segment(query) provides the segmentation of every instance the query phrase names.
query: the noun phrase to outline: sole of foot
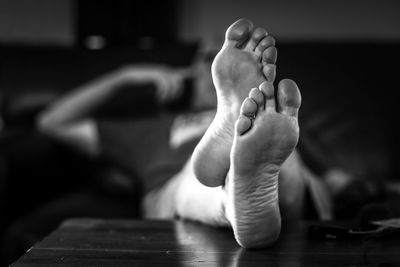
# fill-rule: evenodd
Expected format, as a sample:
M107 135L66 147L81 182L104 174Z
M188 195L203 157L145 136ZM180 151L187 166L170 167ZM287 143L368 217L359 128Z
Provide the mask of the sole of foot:
M226 32L225 41L220 51L214 59L212 67L212 72L213 80L216 90L218 104L216 114L214 119L193 153L192 162L195 174L199 181L207 186L219 186L224 184L230 165L229 155L231 150L234 133L234 125L240 113L240 107L244 99L248 96L250 88L256 87L265 81L273 82L276 75L276 68L277 50L275 47L275 39L262 28L254 28L252 23L245 19L241 19L232 24Z
M291 80L285 79L279 83L276 95L272 83L264 82L257 88L253 88L242 104L239 117L236 122L234 139L231 154L231 164L226 187L228 198L226 209L228 219L231 223L238 243L245 247L259 247L266 246L272 243L278 238L280 231L280 216L278 194L278 178L281 167L284 162L294 150L299 138L298 113L301 102L300 92L296 84Z

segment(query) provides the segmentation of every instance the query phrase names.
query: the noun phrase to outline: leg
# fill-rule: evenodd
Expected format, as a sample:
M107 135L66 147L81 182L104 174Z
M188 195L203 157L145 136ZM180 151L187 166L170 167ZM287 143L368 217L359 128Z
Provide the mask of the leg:
M190 160L186 165L183 170L161 189L146 196L144 203L144 209L146 217L170 218L176 215L210 224L232 226L236 239L241 246L248 247L257 247L269 245L275 241L280 231L280 214L278 196L278 178L281 168L294 166L282 164L293 151L298 139L297 111L300 105L300 93L295 83L289 80L284 80L279 84L277 96L274 95L274 89L270 83L263 83L259 89L253 89L247 99L243 103L240 116L237 121L233 147L231 154L231 167L227 177L226 187L208 187L201 184L196 178ZM282 191L296 193L301 195L304 191L289 188ZM301 184L298 180L292 183ZM290 181L283 184L290 185ZM288 196L293 200L293 195ZM280 198L286 199L286 195Z
M208 186L218 186L224 184L225 178L230 166L230 154L234 133L234 124L239 115L240 107L243 101L248 95L251 88L256 87L266 80L272 82L275 78L275 65L277 54L274 38L267 34L266 30L261 28L257 28L253 30L253 26L250 21L242 19L236 22L229 27L227 31L224 45L214 60L212 67L212 73L214 84L216 88L218 106L216 116L205 134L193 153L193 165L195 173L200 182Z
M224 212L224 206L226 197L226 193L222 187L209 187L202 184L197 180L190 160L188 160L182 170L173 177L162 187L147 194L142 202L142 209L144 217L149 218L172 218L177 216L202 222L208 224L220 226L230 226L226 218Z

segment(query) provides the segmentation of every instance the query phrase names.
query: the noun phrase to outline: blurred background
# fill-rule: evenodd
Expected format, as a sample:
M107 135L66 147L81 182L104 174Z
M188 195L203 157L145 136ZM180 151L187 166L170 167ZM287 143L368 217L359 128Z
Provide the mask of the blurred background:
M1 16L0 41L4 44L49 45L71 47L84 43L91 36L101 36L106 44L122 44L128 42L140 41L144 38L153 38L158 41L162 40L188 42L203 40L221 40L221 34L232 21L240 17L249 17L258 25L266 25L282 41L355 41L394 42L399 40L399 27L400 19L398 15L399 7L397 1L385 0L379 1L375 0L367 1L355 0L350 3L346 1L303 1L285 0L280 2L253 0L246 3L242 0L228 1L194 0L190 1L170 0L161 2L157 1L88 1L62 0L58 1L42 0L38 3L26 0L7 1L2 0L0 8Z
M400 2L395 0L353 0L302 1L290 0L277 1L263 0L163 0L130 1L126 0L0 0L0 238L11 230L19 232L16 222L41 205L85 184L85 177L93 175L87 166L93 164L35 133L34 121L38 112L56 97L90 80L125 64L154 62L176 66L188 66L199 49L214 53L222 43L226 28L234 21L242 17L251 19L255 25L263 26L276 37L278 50L277 79L290 78L297 82L303 94L303 105L300 117L302 132L299 148L305 162L318 175L324 176L330 170L339 170L348 173L354 183L335 197L335 214L337 218L351 218L356 211L368 204L384 203L390 209L398 204L398 199L387 204L387 191L399 192L399 170L398 103L397 92L400 88L397 81L400 58ZM29 245L40 237L36 237L22 241ZM9 245L4 240L3 247Z

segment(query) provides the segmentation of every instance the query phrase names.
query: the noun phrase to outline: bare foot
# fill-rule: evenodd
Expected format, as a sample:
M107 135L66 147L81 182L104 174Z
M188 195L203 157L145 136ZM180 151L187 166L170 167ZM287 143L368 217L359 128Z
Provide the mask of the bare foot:
M256 87L266 80L272 82L275 78L275 66L277 55L274 38L267 34L266 30L262 28L257 28L253 30L253 26L251 22L242 18L229 27L226 33L225 42L222 48L214 60L212 67L212 72L214 84L216 89L218 104L216 116L202 139L197 146L193 154L192 160L195 173L200 182L208 186L218 186L224 184L226 176L230 166L229 154L231 150L234 133L234 124L239 115L240 107L244 99L248 96L250 88Z
M268 245L274 242L279 236L281 224L278 196L278 176L283 163L293 151L298 141L299 131L297 116L301 101L300 91L295 83L290 80L282 80L278 86L277 94L275 97L273 84L265 81L260 85L259 89L255 88L250 91L249 97L244 100L241 108L240 115L236 123L234 139L231 154L231 164L226 187L227 192L226 215L232 226L238 243L245 247L259 247Z

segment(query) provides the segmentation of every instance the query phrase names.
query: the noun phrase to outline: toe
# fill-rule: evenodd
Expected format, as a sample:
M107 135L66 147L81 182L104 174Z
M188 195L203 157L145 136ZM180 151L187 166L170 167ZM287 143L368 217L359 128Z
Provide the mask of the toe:
M267 80L268 81L272 83L274 82L276 75L276 65L274 64L263 64L263 73L264 75Z
M264 96L262 92L258 88L254 88L250 91L249 96L255 102L257 103L258 109L264 109Z
M241 108L239 117L236 123L236 132L240 135L244 134L247 131L251 128L252 124L252 119L254 118L258 108L258 106L255 100L249 97L247 97L243 102ZM253 95L257 100L258 101L260 97L260 96L256 94L254 90L259 90L256 88L252 88L252 92L254 91Z
M241 19L235 22L227 29L225 39L225 44L226 46L239 47L243 45L249 38L252 31L253 25L249 20L245 19Z
M262 39L266 36L267 32L265 29L261 28L256 28L253 32L250 38L245 47L245 49L250 51L254 51ZM260 56L259 54L258 56Z
M298 87L295 82L289 79L284 79L279 83L278 88L277 95L278 105L278 109L281 113L286 115L291 116L297 117L299 108L300 108L301 102L301 95Z
M259 88L265 97L265 108L267 111L268 112L275 112L276 110L275 95L275 91L272 83L267 81L261 84Z
M263 51L262 56L262 60L263 64L276 64L277 58L277 51L276 47L272 46L270 46Z
M252 118L254 117L257 111L258 107L257 103L252 99L248 97L243 101L241 108L240 113L245 116Z
M258 44L256 48L255 49L255 53L259 56L261 57L263 53L267 48L275 46L275 40L272 36L268 35L266 35Z
M251 119L245 116L241 115L240 115L236 123L236 132L240 135L244 134L247 131L251 128L252 124L252 123Z

